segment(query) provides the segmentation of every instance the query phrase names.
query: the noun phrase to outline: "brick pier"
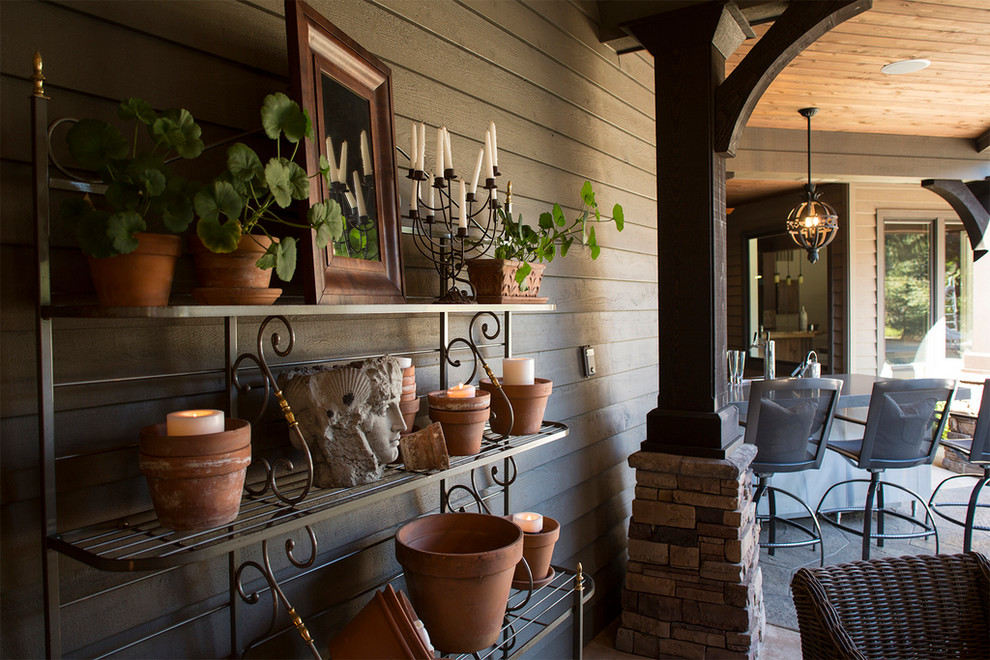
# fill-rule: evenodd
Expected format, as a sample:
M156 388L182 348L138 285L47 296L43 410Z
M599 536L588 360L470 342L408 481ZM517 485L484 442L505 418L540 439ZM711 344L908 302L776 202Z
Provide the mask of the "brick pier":
M616 638L616 647L622 651L655 658L757 658L764 634L765 622L758 541L759 529L752 500L750 464L757 453L753 445L739 445L727 459L710 459L641 451L628 458L631 466L636 469L636 489L629 532L629 559L623 601L622 623Z

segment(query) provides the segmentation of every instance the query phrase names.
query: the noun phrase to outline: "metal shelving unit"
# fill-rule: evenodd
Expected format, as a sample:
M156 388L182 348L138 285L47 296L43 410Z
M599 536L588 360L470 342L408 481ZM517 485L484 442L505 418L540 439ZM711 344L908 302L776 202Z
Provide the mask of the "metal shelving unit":
M546 421L538 434L503 437L488 432L479 455L453 458L447 470L414 473L393 465L379 482L346 489L311 489L311 461L304 446L293 451L307 454L304 468L290 467L278 475L268 463L264 485L248 484L238 518L231 524L205 531L175 532L160 525L153 510L68 531L60 528L56 504L56 393L62 386L100 386L120 379L100 377L86 383L56 383L54 375L55 323L63 319L171 319L210 318L223 320L224 381L229 414L238 414L238 371L244 358L262 373L267 391L278 388L263 353L263 336L272 321L288 332L288 338L272 333L271 344L280 356L288 355L294 340L289 318L315 317L435 315L439 322L435 354L439 355L441 387L447 387L447 367L461 364L450 354L468 345L478 355L473 338L475 321L488 318L497 328L480 327L483 341L500 343L505 357L512 355L510 323L512 312L553 311L554 305L447 305L424 303L400 305L317 305L227 306L178 305L161 308L111 308L52 304L49 221L49 190L75 187L49 175L47 102L38 77L31 103L38 290L36 334L37 349L39 443L44 544L43 565L46 655L62 656L60 554L105 572L144 572L130 583L148 579L147 571L162 572L226 555L230 578L229 601L150 633L143 631L122 643L118 636L105 642L115 648L86 648L87 655L111 656L224 609L229 613L231 655L238 657L278 635L296 630L316 657L318 651L301 615L290 604L269 561L269 541L305 530L312 546L308 559L297 559L288 540L284 550L293 568L310 571L317 562L317 535L312 526L353 510L427 486L440 485L442 511L460 506L451 501L447 480L470 474L473 499L480 503L492 498L474 487L474 470L488 470L502 494L503 513L509 513L509 488L517 476L514 456L567 436L567 426ZM507 658L521 655L571 616L575 617L575 653L580 656L584 604L593 593L593 582L581 573L558 567L551 583L535 591L513 591L501 641L480 656ZM272 608L270 628L250 642L242 643L237 630L238 611L244 603L253 604L267 590ZM238 320L264 318L258 333L257 354L237 354ZM473 314L467 340L449 337L450 314ZM390 538L388 531L362 548L341 550L341 556L321 560L320 571ZM243 560L241 550L260 546L263 562ZM249 567L260 573L262 587L251 589L245 576ZM291 625L280 624L280 607L284 607ZM151 374L133 378L140 381L174 374ZM89 598L84 596L71 602L75 607Z

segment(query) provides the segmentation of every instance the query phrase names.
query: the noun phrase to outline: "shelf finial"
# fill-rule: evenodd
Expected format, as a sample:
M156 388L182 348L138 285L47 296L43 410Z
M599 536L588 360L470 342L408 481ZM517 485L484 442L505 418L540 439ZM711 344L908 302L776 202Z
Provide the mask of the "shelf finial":
M44 92L43 86L45 77L42 71L43 67L43 64L40 52L36 51L33 58L33 69L32 80L34 84L33 96L48 99Z

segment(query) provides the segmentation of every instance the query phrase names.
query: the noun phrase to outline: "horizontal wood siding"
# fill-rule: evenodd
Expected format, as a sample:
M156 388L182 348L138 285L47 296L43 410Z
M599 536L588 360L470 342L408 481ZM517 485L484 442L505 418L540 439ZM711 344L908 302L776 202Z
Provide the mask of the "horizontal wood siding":
M883 321L878 319L877 238L877 210L929 211L954 215L949 205L941 197L917 185L897 184L863 184L852 184L852 193L854 217L854 240L851 253L850 324L852 338L851 349L851 372L875 375L878 370L878 326Z
M617 201L625 207L626 229L599 231L602 254L596 262L578 251L549 267L542 286L559 311L513 316L514 351L536 358L538 374L555 381L547 415L572 427L568 438L520 457L512 507L544 512L563 524L554 561L569 567L580 561L598 584L587 632L595 631L618 613L633 476L625 460L642 439L646 413L655 406L658 386L655 139L652 59L639 53L620 57L597 41L596 3L516 1L313 0L314 8L392 68L397 145L407 148L412 121L449 127L457 171L468 171L490 120L497 122L502 186L513 180L514 210L532 222L556 200L570 216L580 207L579 187L591 179L606 216ZM35 657L44 655L37 443L29 108L31 57L36 49L43 54L51 116L112 116L119 99L138 95L158 107L187 107L201 123L208 141L256 128L263 96L289 89L282 0L140 3L99 0L92 2L4 2L0 68L2 207L0 253L2 313L0 395L2 447L2 656ZM217 319L174 321L57 320L55 324L56 432L59 524L64 530L151 506L136 460L137 430L178 408L223 405L223 323ZM63 650L91 657L200 611L218 610L190 625L128 650L128 656L215 657L229 654L227 560L223 558L159 574L110 574L61 558ZM398 572L389 535L403 521L439 506L439 489L431 488L371 506L319 526L319 565L370 543L371 548L330 569L299 574L278 550L273 557L289 596L321 646L364 602L354 596ZM419 394L439 387L436 317L385 316L292 318L297 347L281 364L395 352L414 354ZM89 292L88 276L67 227L53 219L53 280L61 291ZM434 296L438 281L406 235L403 239L407 295ZM241 644L267 630L268 605L239 605ZM269 412L253 436L256 450L280 452L286 441L281 423ZM261 653L278 657L306 654L294 632L267 641ZM533 652L538 657L568 655L570 636L564 631ZM596 347L598 375L583 379L578 354L582 344ZM238 347L253 353L259 318L239 322ZM188 256L181 258L175 293L184 294L196 283ZM128 378L162 373L173 377L78 385L94 378ZM467 334L467 316L452 321L451 336ZM220 165L210 161L189 175L208 178ZM249 394L243 415L253 414L258 399ZM260 559L259 548L247 548L239 559ZM400 185L400 208L408 208L407 187ZM297 533L293 538L305 554L309 543ZM498 349L485 349L498 371ZM250 576L251 588L264 586L259 575ZM259 384L257 372L246 372L246 380Z

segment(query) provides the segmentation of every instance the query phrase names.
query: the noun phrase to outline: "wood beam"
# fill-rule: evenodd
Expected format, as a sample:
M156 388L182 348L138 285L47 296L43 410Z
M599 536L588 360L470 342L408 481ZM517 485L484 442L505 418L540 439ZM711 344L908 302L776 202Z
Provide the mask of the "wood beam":
M987 179L965 183L961 180L931 179L921 181L922 187L939 195L949 203L966 228L974 254L974 261L978 260L989 251L986 243L988 224L990 224L990 176Z
M989 148L990 148L990 129L989 129L983 133L976 138L974 142L977 153L981 153Z
M873 0L808 0L791 3L724 82L716 90L717 117L715 127L715 152L726 157L734 156L741 133L762 94L789 62L807 47L838 24L871 8Z

